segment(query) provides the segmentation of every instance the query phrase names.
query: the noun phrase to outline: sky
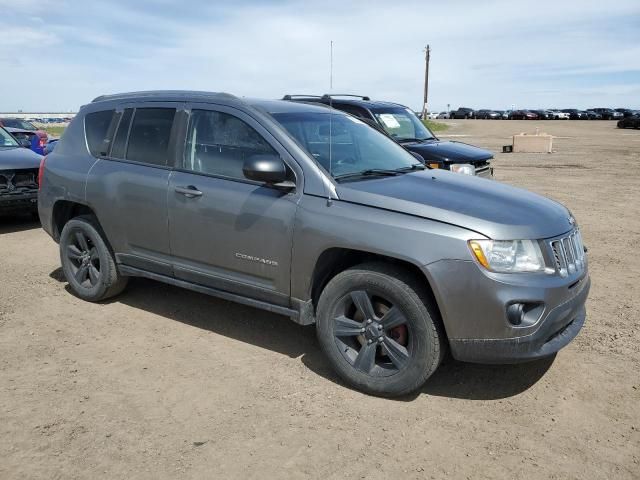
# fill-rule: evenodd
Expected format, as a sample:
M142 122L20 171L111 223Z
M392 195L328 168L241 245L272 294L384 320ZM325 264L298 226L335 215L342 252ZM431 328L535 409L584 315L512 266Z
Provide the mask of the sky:
M403 104L421 110L424 75L424 46L431 46L429 105L431 112L460 107L503 109L538 108L640 107L640 0L550 0L348 1L283 1L93 0L0 0L0 111L51 112L74 111L100 94L153 89L182 89L224 92L246 97L279 98L285 93L322 94L330 91L330 44L333 40L333 93L354 93Z

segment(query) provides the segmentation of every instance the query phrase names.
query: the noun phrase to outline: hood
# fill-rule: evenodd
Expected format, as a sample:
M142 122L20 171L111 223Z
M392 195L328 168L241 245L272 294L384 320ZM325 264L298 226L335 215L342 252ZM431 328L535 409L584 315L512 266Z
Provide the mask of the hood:
M556 236L571 230L573 226L570 222L571 213L563 205L534 193L491 180L434 169L390 177L377 178L338 184L336 191L341 200L404 213L459 226L482 234L489 238L505 240L518 239L541 239Z
M0 147L0 170L7 170L26 169L39 168L40 162L42 157L31 150L26 148L17 147L13 148L8 148Z
M448 163L466 163L483 162L493 158L493 153L487 150L463 143L452 141L433 141L421 143L402 143L406 148L419 154L427 161L433 160Z

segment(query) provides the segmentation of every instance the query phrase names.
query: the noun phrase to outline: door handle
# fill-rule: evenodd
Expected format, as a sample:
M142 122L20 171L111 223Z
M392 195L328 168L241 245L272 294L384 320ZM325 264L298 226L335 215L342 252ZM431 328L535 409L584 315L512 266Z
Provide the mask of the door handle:
M199 191L195 186L191 185L184 187L175 187L175 192L183 195L189 198L199 197L203 195L203 192Z

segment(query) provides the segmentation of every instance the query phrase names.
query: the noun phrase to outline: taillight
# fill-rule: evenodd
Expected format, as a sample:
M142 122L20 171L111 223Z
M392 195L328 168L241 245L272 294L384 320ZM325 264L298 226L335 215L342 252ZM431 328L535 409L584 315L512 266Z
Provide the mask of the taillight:
M45 167L46 156L43 156L40 163L38 174L38 185L39 191L42 187L43 183L44 165Z

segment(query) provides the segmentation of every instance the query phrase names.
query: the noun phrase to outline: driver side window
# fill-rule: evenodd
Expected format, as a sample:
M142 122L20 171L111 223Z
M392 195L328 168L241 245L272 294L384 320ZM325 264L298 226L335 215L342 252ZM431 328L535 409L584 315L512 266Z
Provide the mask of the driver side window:
M242 169L246 159L254 155L263 154L278 155L275 151L259 133L246 123L235 116L222 112L206 110L193 110L190 116L183 162L184 168L190 171L239 179L245 179Z

